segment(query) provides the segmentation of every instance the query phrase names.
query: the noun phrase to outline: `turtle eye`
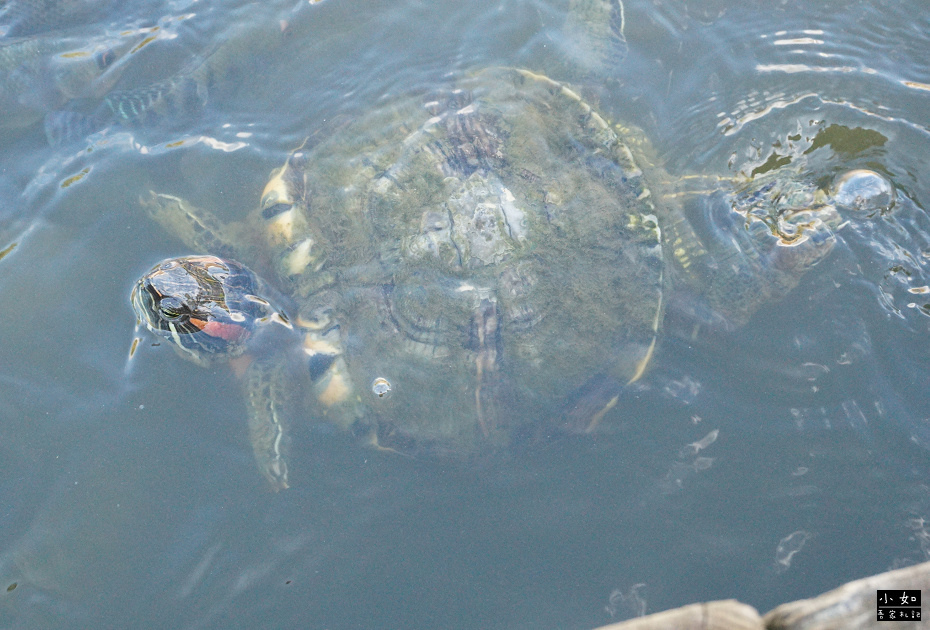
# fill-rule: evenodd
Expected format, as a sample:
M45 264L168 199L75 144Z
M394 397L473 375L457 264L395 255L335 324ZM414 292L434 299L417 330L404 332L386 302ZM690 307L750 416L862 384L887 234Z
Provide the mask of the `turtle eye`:
M189 308L180 300L174 297L164 297L159 303L158 307L160 316L167 321L174 322L182 319L186 319L190 312Z

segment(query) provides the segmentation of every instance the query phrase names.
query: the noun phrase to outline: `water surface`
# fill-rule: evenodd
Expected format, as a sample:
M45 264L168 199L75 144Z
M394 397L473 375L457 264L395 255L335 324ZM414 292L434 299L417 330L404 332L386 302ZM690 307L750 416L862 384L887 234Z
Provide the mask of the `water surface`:
M567 3L559 0L430 3L329 0L319 3L135 2L62 31L50 30L29 37L131 40L115 89L131 89L169 79L221 41L249 41L201 110L136 126L113 125L52 148L45 139L43 111L0 137L0 395L0 627L328 627L585 628L697 601L735 597L764 611L787 600L814 595L851 579L928 559L930 552L930 451L927 268L929 19L920 0L841 2L625 1L626 58L578 81L608 116L642 127L675 181L700 173L690 191L782 167L824 181L853 168L871 168L895 184L897 200L892 211L849 216L833 251L786 300L764 307L744 328L726 335L663 341L649 378L605 419L603 431L499 454L478 465L404 458L368 450L320 422L293 427L291 489L274 495L255 472L238 384L226 369L199 369L148 338L127 368L135 324L127 297L135 279L161 258L189 252L140 212L138 196L151 188L184 196L232 221L253 210L270 171L309 135L332 133L354 116L406 91L437 89L450 75L485 65L516 65L571 74L563 28ZM712 219L696 194L686 209L698 225ZM91 112L100 96L63 106Z

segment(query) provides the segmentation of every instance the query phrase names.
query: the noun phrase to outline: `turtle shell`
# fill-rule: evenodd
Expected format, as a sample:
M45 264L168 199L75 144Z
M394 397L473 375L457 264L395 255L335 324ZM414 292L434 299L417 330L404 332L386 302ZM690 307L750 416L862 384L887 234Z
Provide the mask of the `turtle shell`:
M268 246L283 285L300 303L302 322L313 322L308 348L319 342L324 327L344 358L346 374L337 397L315 394L313 404L337 424L370 427L385 446L412 444L468 453L483 443L505 444L517 427L560 421L575 392L599 373L620 386L602 397L606 409L622 385L640 378L652 355L663 310L664 259L659 214L643 170L630 148L641 141L632 131L610 125L571 88L541 75L518 69L488 69L467 77L440 95L405 97L357 119L310 149L296 151L267 187L258 216L268 233Z

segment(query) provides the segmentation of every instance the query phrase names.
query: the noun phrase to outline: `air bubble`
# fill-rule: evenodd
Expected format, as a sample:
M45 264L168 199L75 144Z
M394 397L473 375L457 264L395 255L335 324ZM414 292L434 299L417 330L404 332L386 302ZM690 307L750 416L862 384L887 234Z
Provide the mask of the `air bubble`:
M876 211L883 212L890 210L895 202L895 190L893 184L886 178L875 171L864 169L856 169L843 174L835 180L833 188L833 199L837 207L842 210L871 213Z
M384 398L390 394L392 387L389 381L382 377L377 377L372 384L372 391L380 398Z

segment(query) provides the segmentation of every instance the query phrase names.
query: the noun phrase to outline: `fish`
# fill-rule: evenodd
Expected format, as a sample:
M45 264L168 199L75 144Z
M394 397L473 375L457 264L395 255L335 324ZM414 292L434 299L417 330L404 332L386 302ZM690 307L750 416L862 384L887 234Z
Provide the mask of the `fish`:
M102 96L96 108L89 113L63 109L45 114L45 133L50 146L58 146L78 140L110 126L133 128L175 124L192 119L201 114L215 93L229 87L239 73L281 42L284 34L278 22L268 22L246 27L239 32L231 34L190 60L177 72L167 79L132 89L113 90Z
M103 36L92 38L62 38L52 37L0 39L0 138L41 121L47 113L56 110L76 99L100 99L113 88L125 70L130 51L138 44L139 36L125 37Z

